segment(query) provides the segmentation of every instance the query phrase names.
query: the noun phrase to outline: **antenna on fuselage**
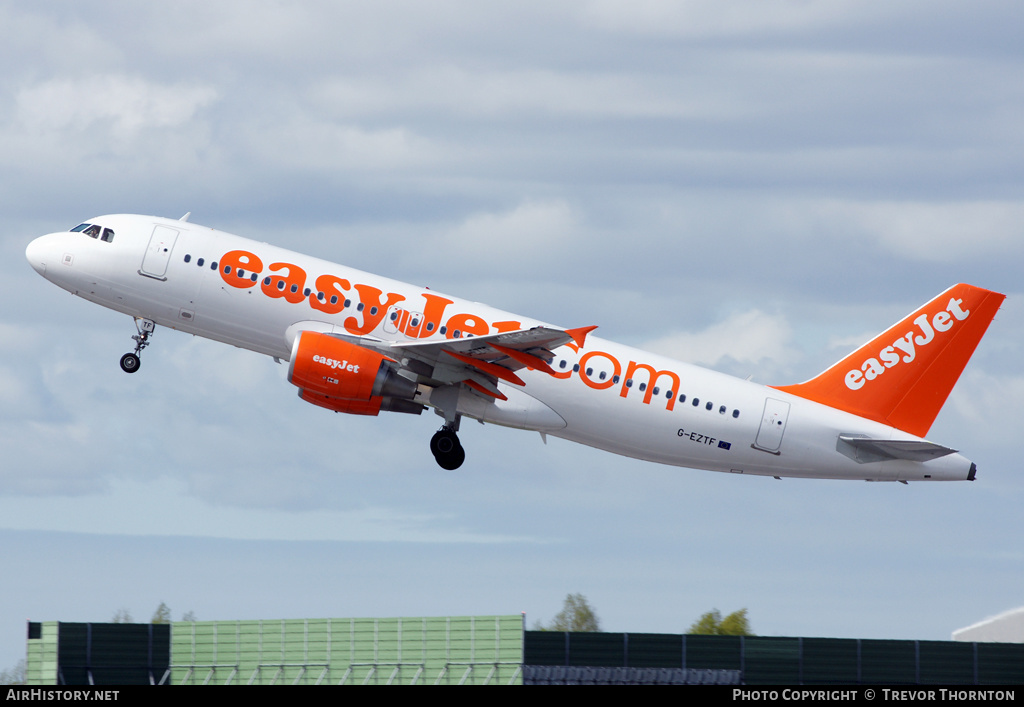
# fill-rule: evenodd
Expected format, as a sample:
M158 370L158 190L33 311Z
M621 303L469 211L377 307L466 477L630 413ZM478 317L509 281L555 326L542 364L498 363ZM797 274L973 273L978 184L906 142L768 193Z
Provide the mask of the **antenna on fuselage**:
M191 214L190 210L178 220L182 222L186 222L188 221Z

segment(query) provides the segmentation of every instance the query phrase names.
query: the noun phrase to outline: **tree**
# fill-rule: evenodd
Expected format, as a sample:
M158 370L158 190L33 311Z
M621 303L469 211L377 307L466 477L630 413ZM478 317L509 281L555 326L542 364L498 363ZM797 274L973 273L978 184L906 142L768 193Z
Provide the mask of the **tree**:
M195 615L193 611L189 610L183 615L181 620L184 622L196 622L197 620Z
M155 624L167 624L171 622L171 609L162 601L154 613L150 623Z
M111 620L112 623L132 623L133 619L128 609L122 608L115 613Z
M26 684L26 659L20 659L13 668L0 672L0 685L22 685Z
M562 610L555 616L551 624L544 626L538 624L537 629L549 631L594 632L600 631L599 620L595 612L581 593L567 595L564 601Z
M747 609L743 608L730 614L723 618L717 609L704 613L686 632L693 635L735 635L750 636L757 635L752 632L747 615Z

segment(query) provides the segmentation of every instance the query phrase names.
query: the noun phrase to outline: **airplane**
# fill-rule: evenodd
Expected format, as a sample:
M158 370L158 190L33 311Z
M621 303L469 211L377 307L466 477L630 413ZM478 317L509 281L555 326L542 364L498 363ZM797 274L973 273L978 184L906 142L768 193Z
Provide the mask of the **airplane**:
M458 434L462 417L559 437L621 455L669 465L748 475L878 481L975 480L976 465L952 449L924 438L1006 296L966 284L956 284L817 376L799 385L766 386L596 338L593 326L564 328L191 223L188 214L177 220L141 215L106 215L89 220L67 231L41 236L27 245L26 258L39 274L72 294L135 318L135 348L119 361L124 372L135 373L158 325L261 353L288 364L288 378L302 400L335 412L373 416L385 411L418 415L429 407L444 420L428 446L438 465L450 471L461 467L466 455Z

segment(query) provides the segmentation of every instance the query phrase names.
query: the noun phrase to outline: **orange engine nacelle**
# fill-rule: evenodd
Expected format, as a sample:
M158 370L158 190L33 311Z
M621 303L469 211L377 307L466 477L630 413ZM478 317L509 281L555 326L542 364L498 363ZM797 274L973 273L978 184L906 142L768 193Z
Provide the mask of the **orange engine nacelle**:
M374 387L385 360L382 354L349 343L327 334L305 331L297 335L293 348L287 380L298 387L335 398L366 401L374 394Z
M306 389L301 389L298 397L307 402L337 412L360 415L377 416L381 410L383 397L373 397L366 401L338 399Z
M349 343L331 335L310 331L300 332L294 343L288 373L288 381L301 389L299 395L305 401L338 412L376 416L382 409L419 414L424 406L411 402L417 388L415 382L400 376L392 366L393 360L375 351Z

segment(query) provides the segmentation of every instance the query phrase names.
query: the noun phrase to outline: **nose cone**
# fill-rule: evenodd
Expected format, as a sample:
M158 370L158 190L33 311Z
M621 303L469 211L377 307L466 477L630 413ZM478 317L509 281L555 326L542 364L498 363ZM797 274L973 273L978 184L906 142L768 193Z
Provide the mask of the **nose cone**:
M41 275L45 276L49 251L51 250L46 243L47 237L43 236L34 240L26 247L26 258L35 271Z

